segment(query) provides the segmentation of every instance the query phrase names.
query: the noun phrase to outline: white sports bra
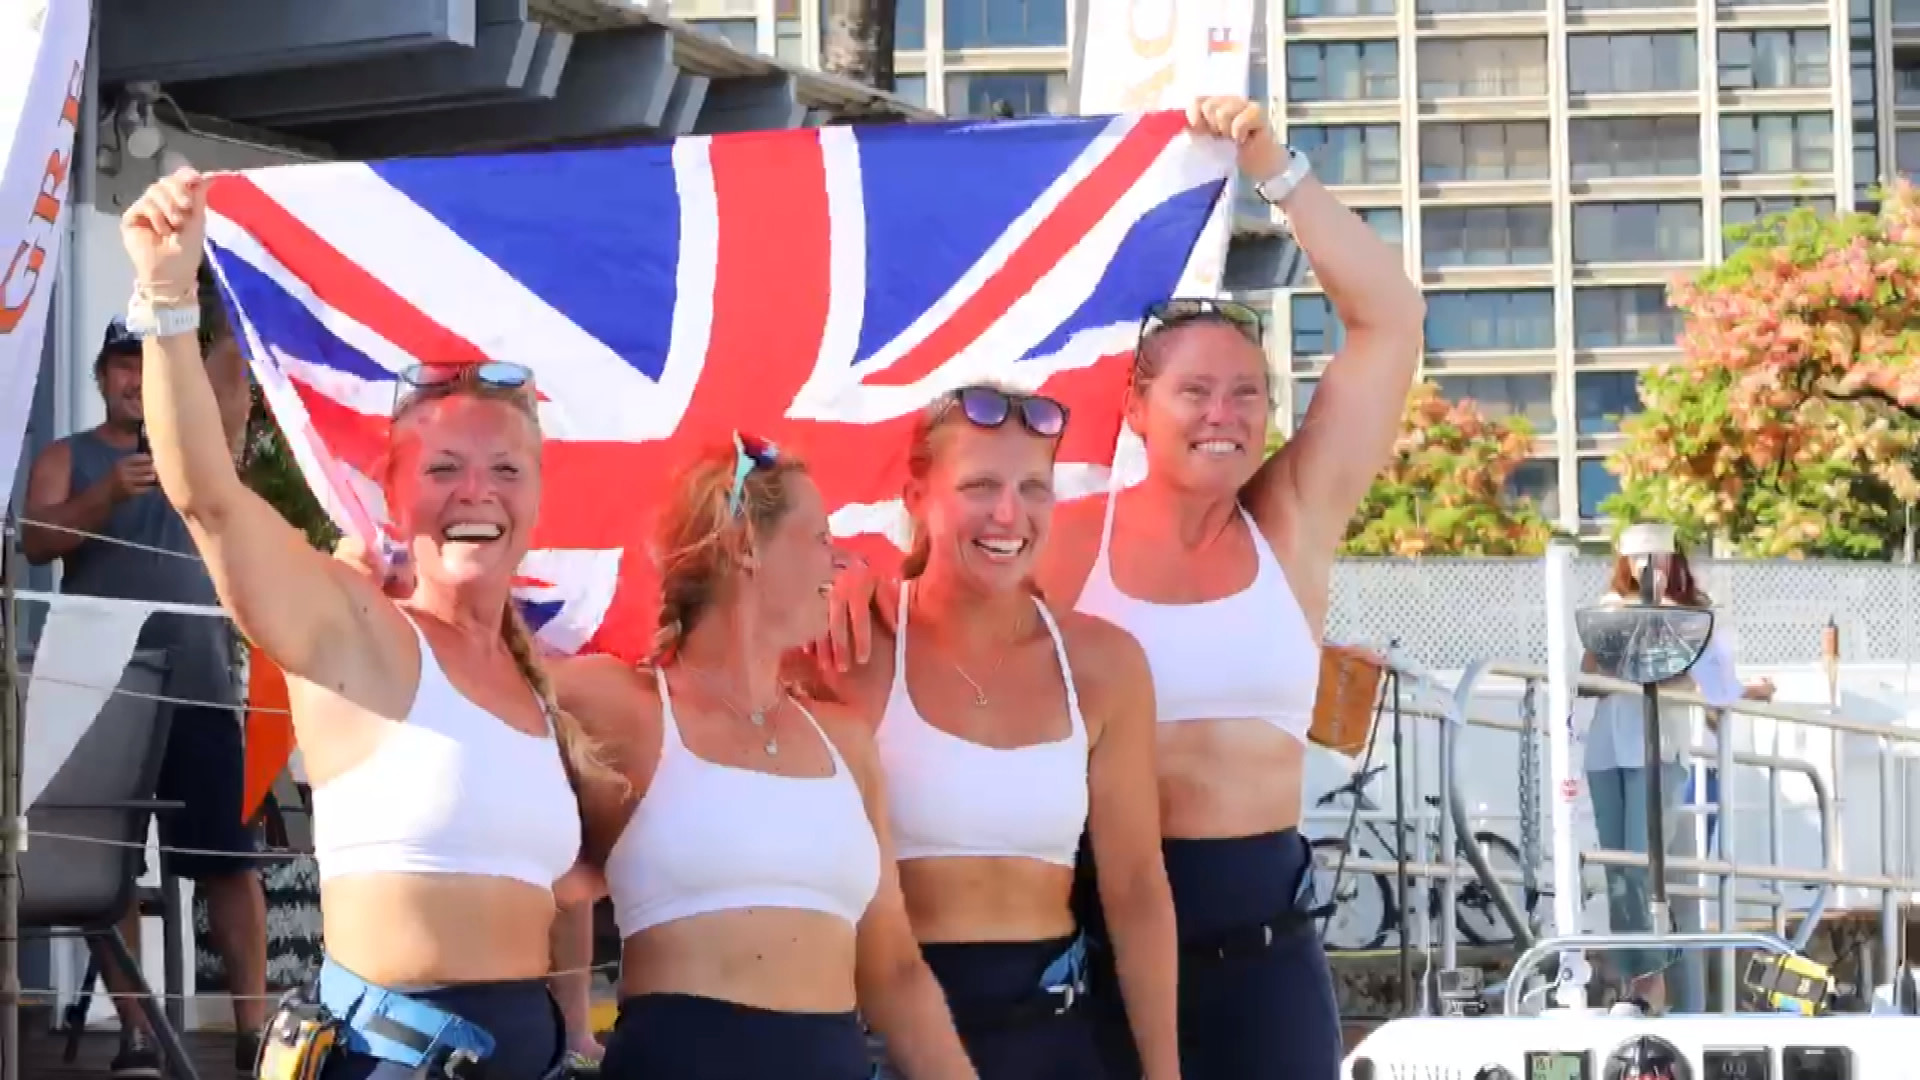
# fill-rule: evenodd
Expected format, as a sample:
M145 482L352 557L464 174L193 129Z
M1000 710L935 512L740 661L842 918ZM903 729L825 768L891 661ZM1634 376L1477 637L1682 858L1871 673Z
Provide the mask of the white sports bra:
M1064 682L1071 731L1062 739L1013 749L989 747L952 735L927 723L912 702L906 674L909 582L900 589L894 680L876 739L886 778L893 836L898 860L956 856L1029 858L1072 868L1088 816L1088 738L1064 644L1053 617L1036 597L1035 604L1053 639Z
M721 911L762 907L813 910L858 923L876 892L881 872L879 846L858 785L833 743L823 733L835 771L825 778L793 778L706 762L684 745L676 722L664 673L656 668L663 732L661 755L650 786L605 860L604 872L620 935L625 938L663 923ZM794 703L819 732L810 713Z
M1075 609L1113 622L1134 636L1147 657L1154 683L1158 722L1172 723L1195 719L1258 718L1304 741L1310 728L1319 675L1320 648L1265 537L1243 506L1239 511L1252 536L1257 554L1257 576L1248 588L1217 600L1188 604L1161 604L1124 595L1113 581L1110 550L1117 493L1109 495L1098 553Z
M578 804L555 739L524 734L468 699L448 680L423 632L413 623L422 658L416 696L404 720L390 725L367 758L313 790L315 851L321 880L356 874L459 874L503 877L548 889L574 865L582 843Z

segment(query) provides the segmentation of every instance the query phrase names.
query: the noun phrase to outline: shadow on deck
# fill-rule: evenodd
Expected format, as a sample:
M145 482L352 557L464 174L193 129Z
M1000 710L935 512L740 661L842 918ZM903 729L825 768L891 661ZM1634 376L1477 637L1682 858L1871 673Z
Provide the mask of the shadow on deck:
M108 1067L118 1048L118 1035L110 1031L89 1032L81 1037L78 1054L71 1064L62 1061L65 1044L64 1034L50 1030L50 1015L46 1010L29 1009L22 1012L20 1024L23 1046L20 1075L24 1080L100 1080L108 1076ZM192 1032L182 1036L201 1080L235 1080L235 1036L229 1032Z

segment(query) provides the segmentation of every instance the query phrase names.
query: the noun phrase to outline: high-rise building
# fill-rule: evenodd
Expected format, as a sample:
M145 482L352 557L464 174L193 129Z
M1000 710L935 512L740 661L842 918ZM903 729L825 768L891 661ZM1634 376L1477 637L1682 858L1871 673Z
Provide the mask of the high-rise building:
M1602 461L1617 439L1619 417L1637 408L1636 377L1642 367L1676 357L1679 320L1666 301L1667 283L1724 255L1723 228L1803 204L1828 212L1863 207L1888 170L1920 171L1920 0L1261 0L1253 44L1253 96L1265 98L1287 141L1313 156L1319 176L1401 249L1429 298L1424 371L1449 396L1474 398L1489 414L1525 416L1537 434L1536 454L1513 482L1564 526L1592 525L1616 483ZM1068 0L901 0L898 27L899 92L953 116L1065 109L1070 23ZM1281 377L1282 424L1297 423L1342 332L1324 295L1307 278L1253 298L1271 312L1272 360ZM744 44L803 64L820 56L821 0L674 0L673 13ZM1266 212L1243 195L1243 215Z

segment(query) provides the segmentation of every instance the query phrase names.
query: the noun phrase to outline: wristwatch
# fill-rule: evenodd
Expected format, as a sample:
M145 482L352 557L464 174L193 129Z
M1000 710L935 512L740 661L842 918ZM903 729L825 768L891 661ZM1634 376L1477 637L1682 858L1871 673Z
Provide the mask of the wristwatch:
M128 303L125 322L129 331L142 339L167 337L197 333L200 326L201 313L197 304L155 307L148 298L137 293Z
M1307 156L1291 146L1287 146L1288 164L1281 172L1254 185L1254 189L1263 201L1273 206L1280 206L1295 190L1311 171L1311 163Z

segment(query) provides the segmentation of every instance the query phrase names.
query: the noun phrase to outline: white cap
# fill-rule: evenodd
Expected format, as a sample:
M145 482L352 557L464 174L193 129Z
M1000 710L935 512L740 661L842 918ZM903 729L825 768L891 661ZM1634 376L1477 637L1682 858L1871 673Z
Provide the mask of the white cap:
M1676 551L1676 529L1672 525L1641 523L1629 527L1621 534L1618 544L1618 554L1630 557L1671 554Z

